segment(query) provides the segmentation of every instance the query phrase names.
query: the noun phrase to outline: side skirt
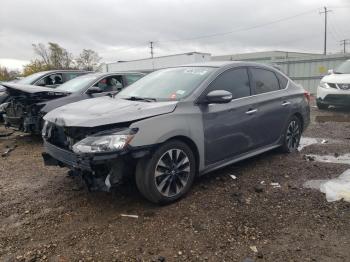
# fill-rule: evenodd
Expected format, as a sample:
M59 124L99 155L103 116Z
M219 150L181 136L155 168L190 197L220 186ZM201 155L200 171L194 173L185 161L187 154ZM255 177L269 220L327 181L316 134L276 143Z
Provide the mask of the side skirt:
M275 145L266 147L250 152L237 156L231 159L227 159L210 165L203 170L199 172L199 174L200 176L213 171L232 164L252 157L263 153L279 147L282 145L278 144L273 144Z

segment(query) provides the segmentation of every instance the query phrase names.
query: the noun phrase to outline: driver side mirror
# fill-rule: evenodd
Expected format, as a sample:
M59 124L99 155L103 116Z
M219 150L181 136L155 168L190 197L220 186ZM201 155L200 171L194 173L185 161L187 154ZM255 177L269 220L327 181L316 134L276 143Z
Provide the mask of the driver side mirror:
M96 86L93 86L89 88L86 92L86 93L90 95L92 94L99 93L103 92L103 91L100 87Z
M209 104L212 103L220 104L227 103L231 102L233 98L232 93L225 90L215 90L208 93L205 98L205 103Z

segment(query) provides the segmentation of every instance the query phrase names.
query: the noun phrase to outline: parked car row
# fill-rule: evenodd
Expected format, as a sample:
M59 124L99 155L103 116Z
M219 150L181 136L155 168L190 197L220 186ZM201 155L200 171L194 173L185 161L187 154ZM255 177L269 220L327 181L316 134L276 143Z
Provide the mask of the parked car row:
M48 86L39 86L22 84L29 81L21 81L14 83L5 83L1 84L7 89L8 102L2 104L1 109L2 109L5 126L16 128L25 132L40 134L42 127L42 118L45 114L54 109L63 105L82 100L119 92L121 89L142 77L143 73L100 73L78 72L69 73L56 71L47 75L43 80L54 75L56 79L60 73L63 77L62 79L67 80L66 75L73 79L60 85L58 85ZM34 83L45 83L39 80Z
M109 190L123 181L125 177L131 176L135 178L137 187L143 196L154 203L170 203L184 196L189 190L195 177L236 162L276 148L286 152L296 152L302 133L310 122L309 94L280 71L268 66L254 63L232 62L209 62L163 69L153 72L145 76L140 73L90 73L76 78L54 89L10 84L4 84L12 98L5 106L5 123L9 126L15 126L30 132L37 132L41 129L44 145L43 157L45 164L71 168L72 174L82 176L90 190Z

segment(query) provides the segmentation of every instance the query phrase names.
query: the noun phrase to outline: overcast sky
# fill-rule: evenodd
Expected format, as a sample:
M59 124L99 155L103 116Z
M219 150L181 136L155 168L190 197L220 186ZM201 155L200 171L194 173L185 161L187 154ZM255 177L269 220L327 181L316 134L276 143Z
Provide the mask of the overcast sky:
M84 48L96 50L106 62L144 58L149 56L149 41L155 41L155 56L195 51L210 53L214 55L230 54L253 51L280 50L311 52L323 52L323 16L319 14L323 6L328 6L332 11L329 15L329 26L328 43L330 52L339 52L341 48L339 40L350 38L350 0L295 0L291 1L267 0L120 0L1 0L0 19L0 64L13 68L19 67L35 57L31 44L38 43L56 42L76 55ZM216 35L213 37L202 37Z

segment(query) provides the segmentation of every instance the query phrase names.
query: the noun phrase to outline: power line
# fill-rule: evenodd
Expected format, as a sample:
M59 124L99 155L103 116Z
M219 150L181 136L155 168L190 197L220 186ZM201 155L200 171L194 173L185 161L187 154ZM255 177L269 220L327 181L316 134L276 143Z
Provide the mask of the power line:
M313 13L320 9L316 9L310 10L306 12L301 13L291 16L272 21L261 24L246 27L240 28L230 31L205 35L190 38L178 39L169 40L161 41L157 41L157 43L179 42L186 41L196 40L201 39L214 37L231 34L250 30L258 28L263 27L281 22L299 17L308 14Z

